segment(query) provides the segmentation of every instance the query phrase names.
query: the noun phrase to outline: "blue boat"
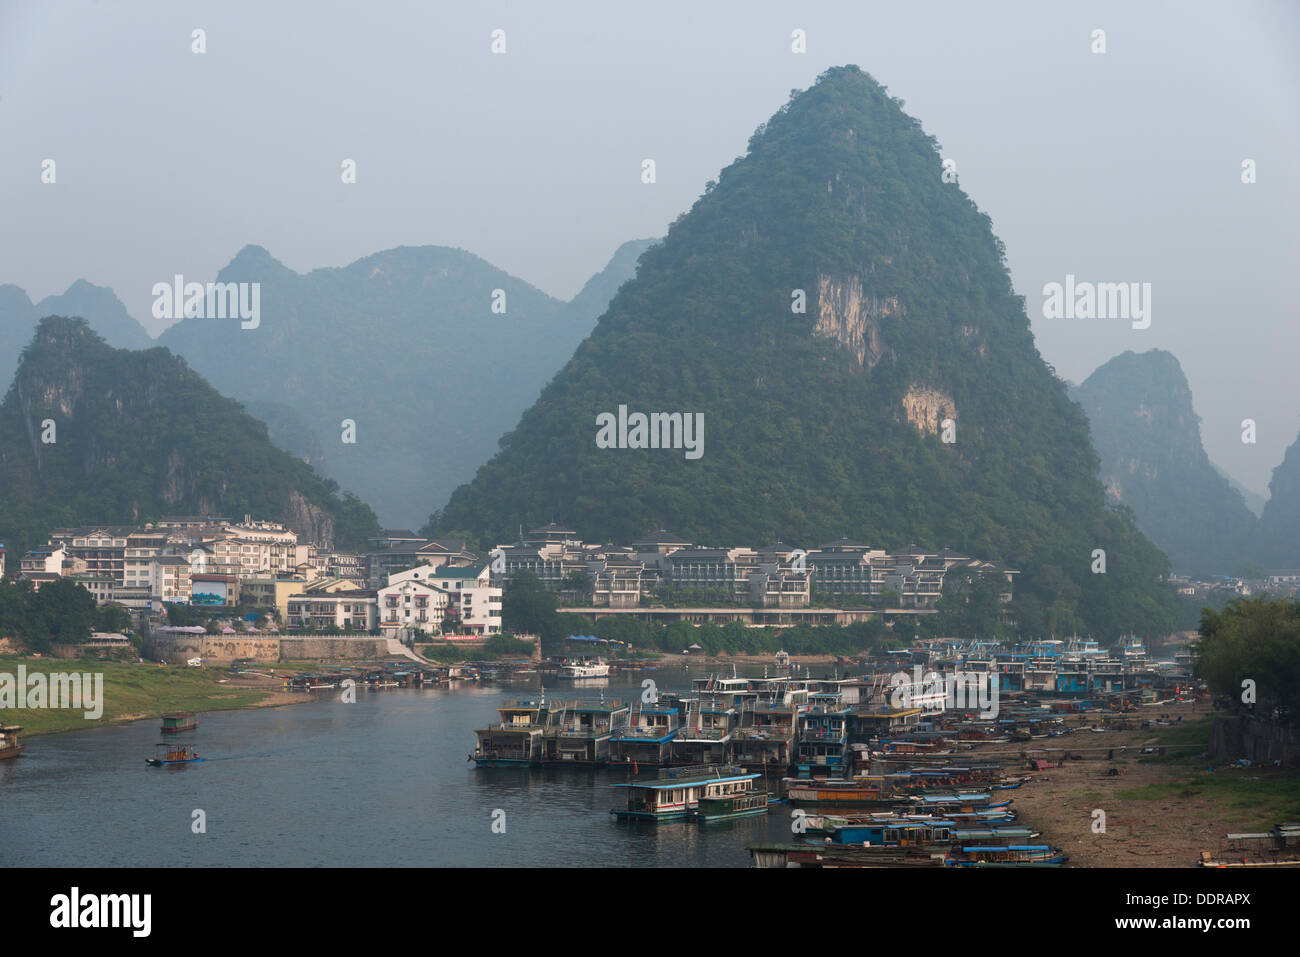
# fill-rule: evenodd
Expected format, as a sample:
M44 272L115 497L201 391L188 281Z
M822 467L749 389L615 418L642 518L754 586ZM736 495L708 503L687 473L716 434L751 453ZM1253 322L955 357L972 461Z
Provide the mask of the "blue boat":
M1031 866L1059 866L1069 859L1060 848L1048 845L1024 845L979 845L967 846L957 845L944 857L944 865L951 867L1008 867Z
M163 742L156 747L167 750L161 752L158 757L146 759L146 764L153 767L182 765L202 762L206 760L199 756L197 752L185 746L178 746Z

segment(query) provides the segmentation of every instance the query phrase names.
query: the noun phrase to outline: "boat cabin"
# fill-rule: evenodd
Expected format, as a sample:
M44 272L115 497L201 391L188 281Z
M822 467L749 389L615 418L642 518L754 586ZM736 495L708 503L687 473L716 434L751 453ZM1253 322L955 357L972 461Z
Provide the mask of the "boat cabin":
M627 722L630 709L628 704L620 701L598 703L571 701L562 704L557 712L550 712L550 724L543 730L541 760L545 763L603 765L608 762L610 755L610 744L616 728Z
M553 706L548 706L544 700L515 702L497 709L501 720L475 732L478 740L478 746L473 756L477 767L525 766L540 762L542 757L543 733L549 725Z
M748 773L741 767L727 766L670 768L661 770L656 778L612 785L626 791L626 807L612 809L611 813L621 820L637 820L664 821L694 817L699 811L701 801L714 802L754 794L754 782L761 776L756 773Z

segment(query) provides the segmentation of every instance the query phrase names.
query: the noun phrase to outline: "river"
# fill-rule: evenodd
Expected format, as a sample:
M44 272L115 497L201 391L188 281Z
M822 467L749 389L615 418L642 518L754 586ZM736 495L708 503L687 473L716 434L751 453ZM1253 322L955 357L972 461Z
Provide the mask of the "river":
M625 824L608 814L623 794L609 784L626 779L626 771L560 767L536 769L479 769L466 759L475 747L474 730L497 718L494 708L519 697L537 697L537 678L506 684L418 690L362 691L350 705L334 690L305 705L205 713L197 730L176 737L204 756L205 762L173 769L145 766L161 737L158 719L27 739L23 757L0 763L0 866L587 866L749 866L748 843L790 841L789 808L779 804L767 816L712 823ZM641 694L641 673L609 677L605 697L632 700ZM594 700L602 690L548 679L547 697ZM649 673L667 690L688 690L693 673L676 670ZM200 810L206 832L194 833Z

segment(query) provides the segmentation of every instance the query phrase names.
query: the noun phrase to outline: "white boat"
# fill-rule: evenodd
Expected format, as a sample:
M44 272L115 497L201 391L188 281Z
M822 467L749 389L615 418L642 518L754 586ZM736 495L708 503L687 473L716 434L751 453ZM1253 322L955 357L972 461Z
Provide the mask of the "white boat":
M582 657L566 663L560 666L557 672L558 677L565 678L584 678L607 677L610 672L609 665L600 657Z

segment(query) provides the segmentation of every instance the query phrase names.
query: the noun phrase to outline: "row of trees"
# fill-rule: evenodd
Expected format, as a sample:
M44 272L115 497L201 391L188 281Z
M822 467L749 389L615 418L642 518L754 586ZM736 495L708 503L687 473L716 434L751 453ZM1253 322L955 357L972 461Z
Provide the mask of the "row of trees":
M98 607L89 591L70 579L61 578L43 585L39 590L33 588L31 582L0 578L0 636L15 639L31 651L46 653L53 643L72 643L86 640L93 631L126 632L131 626L131 616L124 606L112 602Z
M1264 713L1293 720L1300 715L1300 601L1254 597L1231 600L1220 612L1207 608L1203 613L1197 645L1196 674L1206 682L1213 693Z

